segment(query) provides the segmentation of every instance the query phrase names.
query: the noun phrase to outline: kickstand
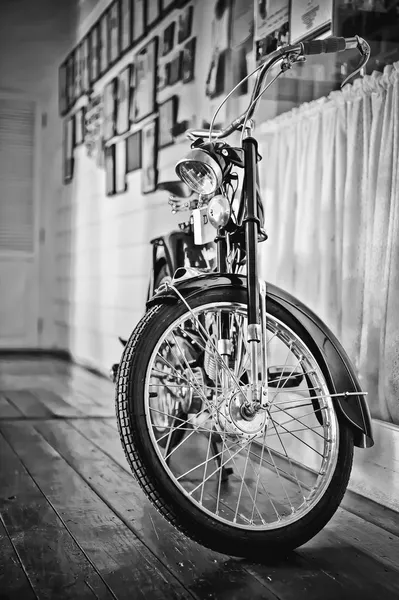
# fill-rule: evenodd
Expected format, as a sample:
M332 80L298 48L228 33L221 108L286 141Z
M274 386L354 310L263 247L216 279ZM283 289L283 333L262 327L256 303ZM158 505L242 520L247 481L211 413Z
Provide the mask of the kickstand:
M226 482L231 474L233 474L233 468L229 467L221 466L221 458L219 450L215 438L215 434L211 432L211 448L214 459L217 464L218 468L222 470L221 479L222 482Z

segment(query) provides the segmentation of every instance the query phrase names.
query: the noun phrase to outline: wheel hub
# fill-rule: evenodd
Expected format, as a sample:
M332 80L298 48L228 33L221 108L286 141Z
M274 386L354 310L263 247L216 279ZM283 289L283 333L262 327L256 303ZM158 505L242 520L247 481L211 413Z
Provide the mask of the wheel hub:
M216 418L219 425L223 431L230 435L246 438L250 438L263 432L268 422L268 412L264 410L254 411L248 410L246 404L245 389L243 390L237 390L224 399L219 403Z

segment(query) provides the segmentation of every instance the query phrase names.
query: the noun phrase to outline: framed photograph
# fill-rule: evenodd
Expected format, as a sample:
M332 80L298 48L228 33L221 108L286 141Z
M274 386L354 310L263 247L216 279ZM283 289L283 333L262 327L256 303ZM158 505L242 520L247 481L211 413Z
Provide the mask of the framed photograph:
M183 51L179 51L175 57L166 65L166 85L169 86L173 85L181 80L182 62Z
M130 123L134 123L135 115L135 69L134 64L130 64L130 74L129 97L129 121Z
M90 32L89 37L89 78L90 84L93 84L99 77L99 27L97 23Z
M155 111L156 97L156 80L157 42L157 38L153 38L135 57L135 75L134 106L134 121L138 122Z
M104 110L103 117L103 138L106 142L115 135L116 107L117 79L116 78L106 85L104 89L103 110Z
M331 27L333 15L333 0L294 0L290 0L290 12L289 16L290 28L290 43L292 44L309 37L313 37L325 32Z
M120 74L118 78L118 83L116 93L116 134L122 134L129 130L130 125L129 112L130 88L130 65L128 65Z
M107 71L109 62L108 61L108 47L109 43L108 28L108 13L104 12L100 18L99 27L99 63L100 61L99 70L99 74L102 75Z
M162 13L165 14L171 10L174 6L175 4L175 0L161 0L161 5Z
M63 135L63 179L64 183L68 183L72 180L73 176L74 168L74 160L73 153L75 141L75 120L74 115L64 121L63 128L64 126Z
M121 0L120 8L121 14L120 20L121 34L121 53L124 53L130 46L132 42L132 0Z
M82 85L83 93L89 92L90 88L90 79L89 75L90 59L89 61L90 55L90 40L88 34L84 39L81 45L81 49L82 55L81 54L82 62Z
M137 42L139 40L144 36L146 32L145 15L145 0L132 0L132 38L133 42Z
M83 107L77 111L74 116L75 120L74 129L75 133L74 138L74 147L78 146L84 143L85 139L85 108Z
M157 122L154 120L143 127L142 134L142 193L145 194L155 191L157 186Z
M119 140L115 145L115 194L123 193L127 190L126 173L126 144L125 140Z
M59 68L59 78L58 82L59 90L59 113L61 116L65 115L68 110L68 90L67 67L67 62L65 61Z
M146 7L146 24L148 28L152 27L161 17L161 0L147 0Z
M186 43L183 49L182 66L182 79L183 83L191 82L194 78L195 62L196 42L196 38L192 38L189 42Z
M81 49L78 45L73 52L74 60L74 99L76 100L80 97L82 92L81 79Z
M162 63L158 65L157 70L157 88L159 91L167 87L167 80L169 67L168 63Z
M169 25L164 31L163 33L162 44L162 56L166 55L173 49L174 45L175 25L176 25L175 21L172 21Z
M142 133L143 132L139 131L132 134L126 138L126 173L132 172L141 168L142 166L142 159L141 154L142 150L141 146L142 142Z
M108 14L108 61L109 65L114 64L118 59L120 55L120 5L119 0L114 0L109 9Z
M184 41L191 36L192 29L193 15L193 6L191 5L186 8L183 11L179 16L178 29L178 44Z
M172 132L177 122L178 102L178 97L174 95L163 103L159 105L159 147L162 148L170 145L174 143L174 138Z
M106 195L109 196L114 195L116 190L115 181L115 144L108 147L105 147L104 152L105 171L106 179Z

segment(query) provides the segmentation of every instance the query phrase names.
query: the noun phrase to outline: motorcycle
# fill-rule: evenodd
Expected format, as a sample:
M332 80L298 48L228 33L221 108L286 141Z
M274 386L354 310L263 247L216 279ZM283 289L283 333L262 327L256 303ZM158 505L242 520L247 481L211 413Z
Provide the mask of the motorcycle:
M352 466L354 446L365 448L373 445L371 421L365 397L350 360L334 335L314 313L292 295L258 278L257 244L267 239L259 187L258 165L261 159L253 132L252 117L261 96L279 75L309 55L357 48L362 56L357 73L366 63L371 53L366 41L357 36L304 42L277 48L250 76L258 72L248 109L223 130L214 131L215 114L208 130L190 130L191 151L175 165L178 177L198 196L191 208L195 235L202 240L207 227L213 227L217 252L217 269L206 272L190 267L179 268L147 301L147 311L126 342L116 379L116 409L121 442L132 471L148 498L169 522L202 545L227 554L259 560L297 548L315 536L333 516L345 494ZM235 131L241 131L240 146L232 147L223 140ZM237 169L243 172L243 186L237 203ZM266 86L265 77L276 64L281 68Z

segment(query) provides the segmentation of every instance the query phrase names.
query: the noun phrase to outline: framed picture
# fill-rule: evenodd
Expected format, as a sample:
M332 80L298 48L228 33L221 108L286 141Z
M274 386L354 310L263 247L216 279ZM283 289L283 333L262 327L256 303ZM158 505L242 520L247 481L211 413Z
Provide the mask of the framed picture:
M172 131L175 126L177 121L178 103L178 97L174 95L163 103L159 105L159 147L162 148L174 143L174 139Z
M67 68L67 63L66 61L59 67L59 78L58 82L59 90L59 112L61 116L65 115L68 109L68 91Z
M191 5L186 8L183 11L179 16L178 29L178 43L182 42L191 36L192 29L193 13L193 6Z
M75 101L75 80L74 76L75 68L75 62L74 53L71 53L67 59L67 89L68 105L68 109L72 107Z
M165 29L163 33L162 44L162 56L166 55L173 49L174 45L175 26L176 24L174 20Z
M171 10L174 6L175 4L175 0L161 0L161 5L162 13L165 14Z
M129 119L130 123L133 123L135 118L135 69L134 64L130 64L130 75L129 98Z
M99 71L100 73L99 64L99 27L97 23L90 32L89 37L89 79L91 85L99 78Z
M105 147L104 152L105 171L106 179L106 195L110 196L114 194L116 189L115 183L115 144L108 147Z
M129 111L130 89L130 65L128 65L120 74L118 78L118 82L116 94L116 134L124 134L130 127Z
M99 73L101 75L107 71L109 62L108 61L108 47L109 43L108 28L108 13L106 12L100 17L99 28L99 60L100 64Z
M81 47L77 46L74 51L74 99L77 100L81 96L82 90L82 74L81 51Z
M132 0L132 38L133 42L137 42L139 40L144 36L146 31L145 16L145 0Z
M85 94L90 90L90 80L89 73L90 59L89 61L90 55L90 40L88 34L84 39L81 45L81 49L82 55L81 54L82 62L82 89Z
M109 65L114 64L118 59L120 55L120 5L119 0L114 0L109 9L108 14L108 61Z
M121 12L120 26L121 28L121 53L125 52L130 46L132 42L132 0L121 0L120 10Z
M75 140L75 120L74 115L64 121L63 142L63 179L64 183L68 183L72 180L73 176L74 168L74 161L73 152Z
M158 65L157 72L157 90L161 90L168 86L167 85L167 80L169 67L168 63L162 63Z
M75 120L74 129L75 133L74 138L74 147L78 146L84 143L85 139L85 108L83 107L77 111L74 116Z
M142 132L142 193L145 194L155 191L157 184L157 123L155 119L153 121L144 126Z
M333 15L333 0L294 0L290 0L289 14L290 32L290 43L292 44L309 37L313 37L327 31L331 26Z
M138 131L130 135L126 140L126 173L132 172L141 168L142 164L142 159L141 154L142 150L141 146L142 140L142 132Z
M146 7L146 24L148 28L153 26L161 17L161 0L147 0Z
M186 43L183 49L182 66L182 79L183 83L191 82L194 78L195 62L196 42L196 38L192 38L189 42Z
M183 52L179 51L175 57L166 65L166 85L169 86L173 85L181 80L181 74L182 60Z
M134 117L134 121L138 122L155 111L156 87L156 71L157 49L157 38L153 38L135 57L135 64Z
M119 140L115 145L115 193L123 193L127 190L126 175L126 144L125 140Z
M117 77L105 86L104 91L104 98L103 102L104 108L103 107L104 112L103 129L103 137L105 141L107 141L112 138L115 134L116 101L117 85Z

